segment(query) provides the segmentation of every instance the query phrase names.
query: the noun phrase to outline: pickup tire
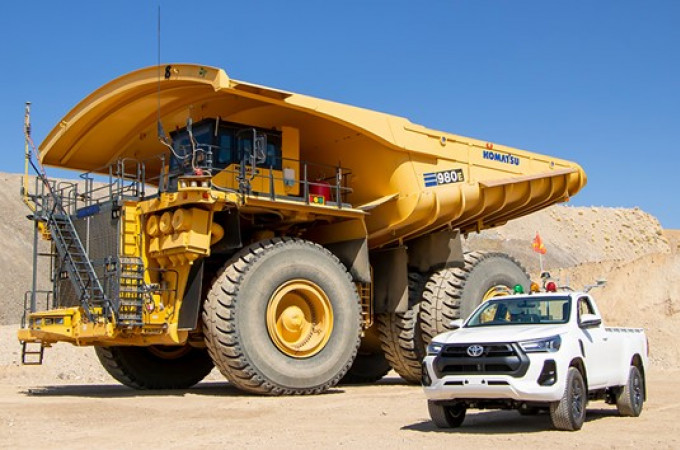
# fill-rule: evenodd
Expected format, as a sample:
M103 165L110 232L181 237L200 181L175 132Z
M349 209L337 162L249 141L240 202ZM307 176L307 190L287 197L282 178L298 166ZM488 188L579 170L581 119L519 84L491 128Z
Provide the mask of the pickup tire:
M616 401L617 410L621 416L638 417L642 412L644 400L644 379L639 369L635 366L630 366L629 375L626 385L622 388L617 396Z
M419 273L410 271L408 275L409 303L409 309L402 313L387 313L379 314L377 318L379 337L382 349L390 365L403 379L412 384L419 384L421 380L422 368L421 364L425 355L426 343L423 339L419 322L419 315L424 277Z
M587 389L580 371L574 367L569 367L567 374L567 379L564 393L561 400L550 404L550 416L554 427L559 430L574 431L581 429L586 417Z
M428 409L431 419L438 428L456 428L461 426L465 418L467 407L462 403L451 405L440 404L433 401L428 401Z
M275 238L256 242L237 252L225 265L214 281L203 307L203 324L206 346L217 367L233 386L247 392L273 395L318 394L337 384L353 364L360 342L361 320L360 300L355 286L346 268L331 252L312 242L295 238Z
M195 348L186 346L157 346L145 347L125 346L95 347L96 354L105 370L115 379L126 386L136 389L186 389L198 383L210 373L214 365L207 351L202 348Z
M502 253L482 252L469 252L464 255L464 268L446 268L433 272L426 281L422 295L422 301L420 309L420 320L424 342L428 344L435 335L451 330L450 324L452 320L466 318L481 302L500 295L506 295L511 292L514 286L519 284L528 289L530 281L525 269L514 259L508 255Z

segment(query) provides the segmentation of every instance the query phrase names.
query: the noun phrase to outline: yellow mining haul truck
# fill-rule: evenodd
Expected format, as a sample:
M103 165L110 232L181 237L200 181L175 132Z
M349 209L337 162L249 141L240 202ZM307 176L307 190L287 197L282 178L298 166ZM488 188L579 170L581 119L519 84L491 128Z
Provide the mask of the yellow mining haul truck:
M132 388L186 388L200 381L215 365L236 388L263 394L320 393L342 380L367 382L381 378L391 367L407 380L418 383L425 345L453 319L463 316L484 299L507 293L509 287L530 282L524 270L509 256L495 253L462 253L461 235L492 227L570 198L586 184L585 172L575 163L426 128L399 117L234 80L221 69L200 65L172 64L138 70L111 81L83 100L53 129L39 148L40 164L84 171L81 182L65 183L47 179L41 171L34 190L22 189L35 223L35 235L49 240L52 250L47 257L35 247L36 271L50 270L52 287L42 291L36 282L26 296L27 313L19 334L25 362L42 361L42 349L59 341L94 347L103 365L113 377Z

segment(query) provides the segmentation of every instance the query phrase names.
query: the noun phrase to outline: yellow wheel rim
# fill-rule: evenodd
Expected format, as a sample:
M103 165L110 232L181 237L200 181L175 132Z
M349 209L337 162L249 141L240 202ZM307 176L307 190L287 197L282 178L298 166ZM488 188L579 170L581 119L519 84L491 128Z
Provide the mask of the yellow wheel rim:
M512 292L510 288L506 286L502 285L497 285L490 288L484 295L482 300L483 302L489 300L493 298L510 295Z
M173 360L181 357L185 355L190 352L192 347L188 345L182 346L152 346L146 347L149 352L150 353L162 359Z
M330 300L322 289L313 282L306 280L292 280L280 286L272 296L267 306L266 317L267 328L272 341L280 351L289 356L297 358L306 358L314 355L323 349L330 337L333 327L333 314Z
M510 288L506 286L502 285L496 285L487 290L482 299L482 303L494 298L498 297L507 296L511 294L512 292ZM482 315L482 321L487 322L492 321L495 311L491 310L486 310Z

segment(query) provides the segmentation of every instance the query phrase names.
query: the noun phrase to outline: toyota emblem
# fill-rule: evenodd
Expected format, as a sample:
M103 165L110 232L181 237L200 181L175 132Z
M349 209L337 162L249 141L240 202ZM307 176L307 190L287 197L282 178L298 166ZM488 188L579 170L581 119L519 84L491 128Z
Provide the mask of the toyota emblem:
M484 350L484 347L480 345L472 345L468 347L466 351L469 356L473 357L477 357L481 356Z

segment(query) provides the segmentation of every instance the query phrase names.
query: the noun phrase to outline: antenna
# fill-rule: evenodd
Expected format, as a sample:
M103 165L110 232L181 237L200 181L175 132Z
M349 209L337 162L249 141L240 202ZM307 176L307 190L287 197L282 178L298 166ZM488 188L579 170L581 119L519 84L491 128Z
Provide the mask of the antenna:
M157 11L157 130L158 138L163 141L165 140L165 134L162 126L161 119L161 7L159 3Z

